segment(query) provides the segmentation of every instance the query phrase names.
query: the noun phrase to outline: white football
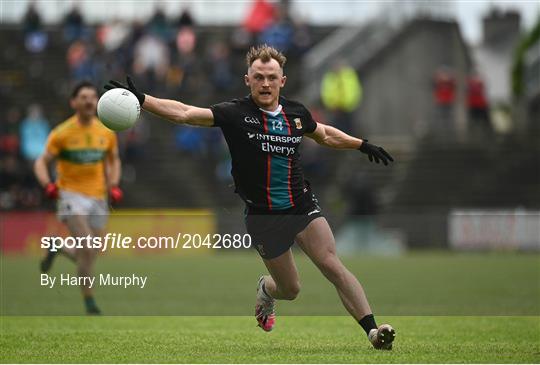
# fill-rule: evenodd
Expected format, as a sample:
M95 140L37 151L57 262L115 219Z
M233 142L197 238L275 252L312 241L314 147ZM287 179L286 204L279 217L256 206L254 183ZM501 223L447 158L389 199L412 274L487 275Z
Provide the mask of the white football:
M103 124L110 129L116 131L121 131L129 128L133 126L137 120L140 114L140 106L137 98L131 91L121 88L115 88L104 93L99 100L97 106L97 111L98 117Z

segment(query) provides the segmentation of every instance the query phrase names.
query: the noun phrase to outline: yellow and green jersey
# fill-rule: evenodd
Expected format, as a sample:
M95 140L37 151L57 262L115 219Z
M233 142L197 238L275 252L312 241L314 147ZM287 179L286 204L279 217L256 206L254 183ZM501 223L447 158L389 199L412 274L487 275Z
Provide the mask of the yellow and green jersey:
M57 183L59 188L84 194L95 198L102 199L106 198L106 184L104 162L105 158L116 151L117 147L116 134L107 128L95 117L89 125L84 125L79 122L77 116L74 115L53 129L48 137L46 151L57 158Z

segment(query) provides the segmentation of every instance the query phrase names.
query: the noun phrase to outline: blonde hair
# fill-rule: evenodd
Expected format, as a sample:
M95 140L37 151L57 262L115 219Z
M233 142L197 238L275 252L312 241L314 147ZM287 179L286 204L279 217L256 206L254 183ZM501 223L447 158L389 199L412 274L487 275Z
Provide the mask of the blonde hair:
M283 68L285 64L287 59L281 52L274 48L266 44L260 45L256 47L251 47L246 56L246 61L248 69L258 58L264 63L270 62L272 58L277 61L281 68Z

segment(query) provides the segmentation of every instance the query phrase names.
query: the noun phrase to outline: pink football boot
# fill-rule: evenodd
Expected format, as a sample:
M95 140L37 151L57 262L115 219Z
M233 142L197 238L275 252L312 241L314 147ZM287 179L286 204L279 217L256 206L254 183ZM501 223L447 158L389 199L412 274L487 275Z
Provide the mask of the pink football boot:
M259 327L261 327L264 331L268 332L272 330L274 326L276 318L275 311L275 300L266 294L263 289L264 281L264 277L260 277L257 288L257 292L255 314L256 319Z

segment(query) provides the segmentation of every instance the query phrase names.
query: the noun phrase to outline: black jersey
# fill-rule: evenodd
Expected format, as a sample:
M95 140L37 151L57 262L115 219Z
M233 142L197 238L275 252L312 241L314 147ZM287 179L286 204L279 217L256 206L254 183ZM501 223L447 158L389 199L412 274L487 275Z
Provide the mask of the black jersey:
M302 104L280 97L279 102L281 108L275 114L264 111L257 106L250 96L211 106L214 118L214 125L221 128L229 148L232 160L232 174L235 183L236 191L249 206L274 210L288 209L295 206L295 202L306 192L303 173L300 163L299 145L304 134L314 132L316 128L316 123L309 112Z

